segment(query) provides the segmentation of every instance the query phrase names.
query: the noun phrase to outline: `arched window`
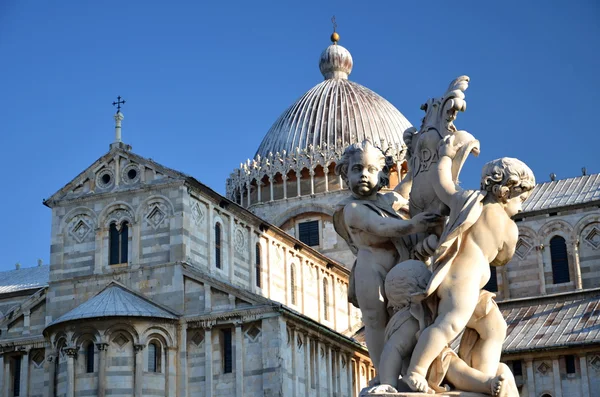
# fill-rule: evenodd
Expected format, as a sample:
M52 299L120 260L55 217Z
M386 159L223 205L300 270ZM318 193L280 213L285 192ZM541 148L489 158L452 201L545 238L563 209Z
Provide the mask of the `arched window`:
M295 282L296 276L296 269L294 264L290 264L290 284L291 300L291 304L295 305L297 304L296 293L296 280Z
M260 244L258 243L256 244L255 255L255 260L256 282L256 286L260 288L261 286L261 251Z
M160 345L156 342L151 342L148 346L148 372L155 372L153 373L161 372L161 350Z
M216 267L220 269L222 268L221 257L221 227L220 223L217 222L215 225L215 261Z
M232 338L232 333L230 328L226 328L222 330L223 340L223 373L231 373L233 368L233 361Z
M326 278L323 278L323 316L324 320L329 320L329 306L328 287L328 282Z
M115 222L111 223L109 227L109 264L111 265L123 263L128 263L128 224L125 220L118 228Z
M94 371L94 361L95 347L93 342L89 342L86 347L86 372L89 373L93 373Z
M568 261L566 243L564 238L560 236L554 236L550 241L550 250L552 267L553 277L553 283L555 284L566 283L570 281Z

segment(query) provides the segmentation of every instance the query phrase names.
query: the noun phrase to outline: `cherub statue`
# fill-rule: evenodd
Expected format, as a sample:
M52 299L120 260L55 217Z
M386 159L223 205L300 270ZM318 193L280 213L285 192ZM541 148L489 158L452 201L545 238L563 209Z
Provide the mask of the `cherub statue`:
M431 180L437 198L450 208L450 215L434 257L433 275L422 297L435 302L435 321L421 333L413 353L405 381L413 391L433 393L425 377L432 363L448 345L467 325L472 317L480 299L480 291L490 278L489 265L500 266L506 264L514 254L518 237L518 229L511 217L522 210L522 205L535 185L535 178L530 168L517 159L503 158L487 163L482 170L481 191L464 191L456 184L452 174L453 160L463 144L455 142L454 136L448 136L440 144L438 152L439 159ZM489 338L489 346L478 346L479 351L500 351L495 338ZM481 331L486 331L484 321Z
M334 215L334 223L336 230L347 242L357 257L352 270L349 291L349 299L361 309L369 353L377 372L379 371L379 360L382 352L385 329L388 318L384 288L384 280L389 270L401 260L408 260L408 251L402 242L402 236L429 230L439 225L441 219L434 214L422 213L409 220L403 218L396 210L407 202L394 192L383 194L379 193L380 189L389 184L389 166L383 153L366 139L361 143L352 144L345 151L340 161L336 166L336 173L344 179L352 194L350 198L342 201Z
M412 295L421 292L426 288L431 277L431 273L423 262L416 260L407 260L396 265L387 275L385 281L385 291L388 301L388 308L391 312L391 317L385 329L385 343L380 362L379 385L371 388L368 393L396 393L399 389L408 388L398 380L402 374L406 374L409 360L416 344L419 331L424 328L424 319L422 313L412 300ZM510 392L517 392L511 373L507 366L503 364L490 375L471 367L460 358L447 346L436 359L435 371L431 371L427 379L439 386L443 382L449 382L455 387L462 391L486 393L495 396L511 396ZM437 387L438 390L445 390L445 387ZM484 315L479 321L486 321Z

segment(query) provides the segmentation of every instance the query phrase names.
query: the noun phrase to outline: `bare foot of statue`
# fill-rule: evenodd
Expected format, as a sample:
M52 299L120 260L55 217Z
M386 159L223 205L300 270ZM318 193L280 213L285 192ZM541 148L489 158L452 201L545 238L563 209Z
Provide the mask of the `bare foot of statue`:
M429 387L426 378L418 374L414 372L403 378L404 382L414 391L419 392L430 394L435 394L435 391Z
M368 393L370 394L385 393L397 393L398 391L397 389L390 385L384 384L382 384L369 389Z

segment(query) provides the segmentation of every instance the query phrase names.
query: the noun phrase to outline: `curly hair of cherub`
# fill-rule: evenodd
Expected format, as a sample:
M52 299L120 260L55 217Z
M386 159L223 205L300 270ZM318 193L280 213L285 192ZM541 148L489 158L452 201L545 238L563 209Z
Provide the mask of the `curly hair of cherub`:
M411 303L411 294L423 292L427 286L431 277L431 273L427 267L423 262L416 260L406 260L393 267L387 275L385 279L384 285L386 297L388 301L388 307L393 308L397 310L406 307Z
M381 149L372 144L372 142L368 139L366 139L361 142L349 145L345 150L340 160L335 167L335 171L336 175L340 175L348 186L348 179L347 177L349 164L352 157L355 153L361 152L365 153L369 150L374 150L380 154L380 165L381 169L379 173L379 189L389 185L389 176L391 163L389 158L387 158Z
M481 181L481 189L492 193L499 199L504 202L509 199L531 190L535 187L535 178L531 169L524 163L518 159L505 157L488 162L485 164L482 170Z

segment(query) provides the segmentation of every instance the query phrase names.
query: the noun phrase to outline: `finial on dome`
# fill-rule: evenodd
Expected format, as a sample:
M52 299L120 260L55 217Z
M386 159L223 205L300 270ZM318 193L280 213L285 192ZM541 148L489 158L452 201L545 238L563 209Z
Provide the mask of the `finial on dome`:
M333 26L333 32L330 38L332 42L332 43L337 44L340 38L340 36L336 31L337 25L335 15L331 18L331 19Z
M333 24L333 32L331 36L331 40L333 44L328 47L322 52L319 63L320 70L326 80L336 78L347 79L352 70L353 62L350 52L345 48L337 44L341 36L336 32L337 26L335 16L333 16L331 20Z
M117 101L112 102L113 106L117 106L117 111L114 116L115 122L115 140L110 146L112 150L113 147L124 148L127 150L131 150L131 147L122 143L121 132L121 123L124 118L124 116L121 110L121 104L125 104L125 100L123 100L121 96L117 96Z

